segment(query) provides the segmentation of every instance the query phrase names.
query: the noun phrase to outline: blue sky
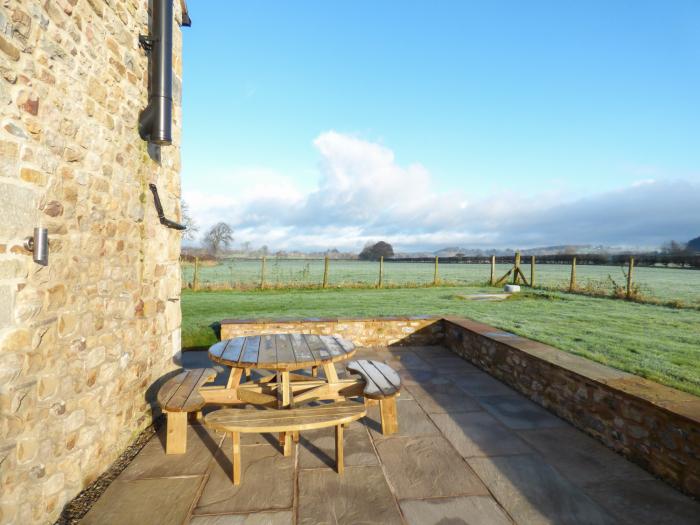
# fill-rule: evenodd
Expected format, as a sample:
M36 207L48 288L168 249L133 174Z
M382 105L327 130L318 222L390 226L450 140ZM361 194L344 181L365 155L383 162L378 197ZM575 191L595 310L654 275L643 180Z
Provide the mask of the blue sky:
M651 246L672 238L687 240L700 232L700 155L700 3L696 1L477 2L461 1L245 2L226 0L188 0L194 27L184 30L184 67L183 194L203 229L219 219L232 223L237 241L288 249L358 248L369 240L388 239L404 250L431 249L447 245L510 247L575 243Z

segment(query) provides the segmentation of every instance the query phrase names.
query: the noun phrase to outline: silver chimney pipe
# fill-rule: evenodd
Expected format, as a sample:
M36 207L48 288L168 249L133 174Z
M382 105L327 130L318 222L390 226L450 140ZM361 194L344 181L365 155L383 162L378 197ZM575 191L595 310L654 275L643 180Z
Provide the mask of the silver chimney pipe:
M151 35L147 36L141 35L139 39L141 45L149 55L150 76L149 89L149 104L141 113L139 119L139 132L142 139L160 145L170 145L172 141L172 70L173 18L173 0L152 0Z

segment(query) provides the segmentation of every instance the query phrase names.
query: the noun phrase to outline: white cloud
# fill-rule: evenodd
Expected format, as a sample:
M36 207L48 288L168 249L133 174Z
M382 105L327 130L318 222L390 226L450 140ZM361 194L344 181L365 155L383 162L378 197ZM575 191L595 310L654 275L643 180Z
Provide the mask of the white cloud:
M368 240L386 239L402 251L460 245L468 247L522 247L548 245L594 243L653 246L672 238L683 240L700 235L700 182L663 182L646 179L616 191L598 194L579 199L561 189L546 191L533 195L523 195L511 190L475 200L468 194L469 180L465 177L463 186L448 193L437 193L429 172L420 164L401 166L387 147L334 131L319 134L313 143L320 155L318 185L310 190L303 190L291 177L261 168L245 168L221 177L221 188L239 188L229 193L209 194L193 191L185 192L192 214L204 229L221 219L234 226L236 242L250 241L255 246L266 244L274 249L321 249L332 248L357 250ZM250 181L244 187L240 181Z

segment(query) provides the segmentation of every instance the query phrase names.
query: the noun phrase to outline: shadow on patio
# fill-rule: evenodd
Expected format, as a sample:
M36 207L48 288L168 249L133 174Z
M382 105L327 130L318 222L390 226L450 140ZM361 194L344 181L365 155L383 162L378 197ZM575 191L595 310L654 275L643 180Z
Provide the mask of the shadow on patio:
M700 505L662 482L443 347L395 347L358 350L356 357L385 361L398 371L404 384L398 403L399 433L382 437L377 406L371 407L366 418L349 426L345 440L345 475L341 478L333 469L333 428L304 432L291 458L283 457L273 435L243 434L243 484L236 488L231 482L231 439L194 424L188 430L188 452L183 455L165 455L162 441L155 436L113 483L85 517L83 523L150 523L235 524L404 523L425 525L436 523L498 524L502 523L661 524L697 523ZM211 366L206 352L187 352L182 361L186 368Z

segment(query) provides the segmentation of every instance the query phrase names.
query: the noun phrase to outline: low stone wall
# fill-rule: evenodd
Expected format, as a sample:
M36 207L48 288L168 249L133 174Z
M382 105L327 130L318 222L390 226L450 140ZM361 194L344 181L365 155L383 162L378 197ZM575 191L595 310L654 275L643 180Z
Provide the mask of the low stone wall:
M442 321L438 318L421 316L423 317L387 317L371 319L331 318L315 318L300 320L266 320L262 319L240 320L225 320L221 322L221 339L257 334L283 333L287 332L324 335L337 334L351 340L357 345L366 347L396 345L425 345L440 344L443 336Z
M591 361L544 344L511 334L490 326L465 319L420 317L392 317L368 319L240 320L226 320L221 323L221 339L253 334L291 332L342 335L360 346L428 345L441 344L505 383L644 468L690 495L700 498L700 398Z
M443 344L477 366L625 456L642 467L691 495L700 498L700 398L588 360L540 343L504 332L490 326L463 319L445 319Z

